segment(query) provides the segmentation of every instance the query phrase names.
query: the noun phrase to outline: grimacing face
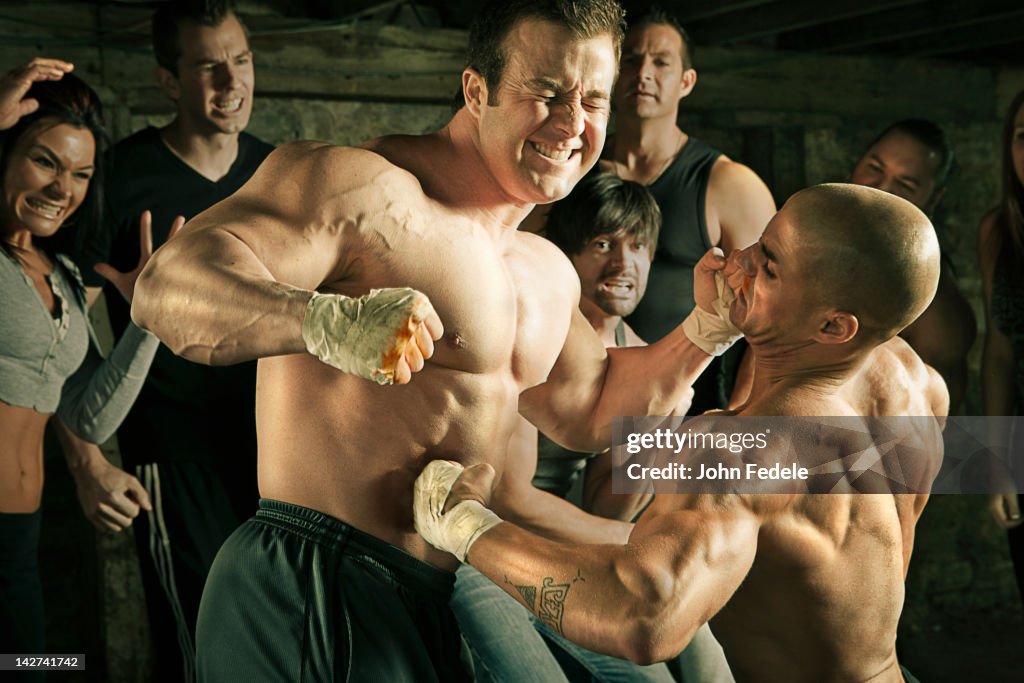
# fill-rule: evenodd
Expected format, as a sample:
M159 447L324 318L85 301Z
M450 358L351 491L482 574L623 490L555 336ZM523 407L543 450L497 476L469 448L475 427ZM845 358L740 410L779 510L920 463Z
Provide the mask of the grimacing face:
M572 256L571 260L580 278L583 298L591 302L609 316L626 316L633 312L644 294L647 284L653 253L653 246L639 241L634 232L618 230L595 236L579 253Z
M181 26L179 36L182 52L178 62L178 75L170 77L165 86L178 104L179 114L194 129L203 134L232 134L242 132L248 124L251 115L255 77L252 54L242 26L233 14L229 14L219 25L212 27L187 22Z
M616 71L615 55L612 36L604 35L584 40L575 39L568 30L552 22L529 19L516 23L505 40L506 66L498 88L496 105L486 104L487 96L482 94L478 123L481 154L495 180L512 203L523 204L547 203L563 198L597 161L603 147L610 108L610 94Z
M751 344L772 342L781 343L805 339L815 325L813 313L816 308L812 294L812 284L800 269L800 243L796 236L796 230L784 206L769 223L758 242L731 255L730 259L740 267L727 280L737 297L730 309L730 319L744 334Z
M27 129L15 143L7 160L3 180L4 203L3 208L3 225L5 236L19 230L26 230L36 237L52 236L80 206L87 195L94 168L96 146L93 134L87 129L78 127L49 118L43 118Z

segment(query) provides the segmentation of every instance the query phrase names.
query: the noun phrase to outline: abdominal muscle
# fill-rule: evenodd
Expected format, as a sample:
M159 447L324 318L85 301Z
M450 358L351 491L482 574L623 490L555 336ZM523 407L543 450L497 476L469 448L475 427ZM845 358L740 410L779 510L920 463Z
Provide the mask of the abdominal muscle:
M0 490L0 513L32 513L39 509L44 479L43 458L43 437L46 424L51 415L38 412L32 409L0 402Z
M304 354L264 359L259 362L257 393L257 427L259 442L259 486L261 496L292 503L328 514L436 566L452 570L458 563L451 555L434 550L414 530L412 518L413 481L430 460L442 458L470 464L486 461L502 472L508 442L517 414L519 387L508 372L468 373L430 363L405 386L381 386L337 371Z

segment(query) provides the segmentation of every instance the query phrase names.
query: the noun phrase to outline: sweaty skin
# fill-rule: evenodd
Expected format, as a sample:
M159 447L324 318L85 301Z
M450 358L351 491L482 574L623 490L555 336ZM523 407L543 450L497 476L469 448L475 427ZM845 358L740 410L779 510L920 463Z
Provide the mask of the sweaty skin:
M765 495L674 495L658 495L637 523L626 547L554 544L504 522L481 536L469 551L468 561L522 601L531 591L538 596L532 607L540 617L580 645L644 663L670 658L688 642L699 625L709 620L737 681L901 681L894 645L915 527L928 495L893 494ZM921 362L905 342L897 338L879 348L846 387L815 387L801 396L771 396L746 406L739 415L927 415L944 413L947 398L940 376ZM449 499L447 507L460 498L485 498L470 488ZM937 471L941 446L936 428L932 472Z
M535 203L560 199L596 161L602 147L616 60L610 36L576 40L558 25L526 19L507 38L509 59L495 105L489 105L486 83L472 68L462 75L467 102L446 128L428 136L383 138L360 150L307 143L279 147L240 192L193 219L179 238L163 247L141 280L132 316L185 358L215 364L258 358L257 417L260 495L323 511L441 568L455 568L455 558L430 547L413 529L411 510L413 482L426 463L439 457L468 464L487 461L500 471L518 410L559 442L579 450L601 450L609 445L611 417L621 414L668 414L710 359L678 330L651 347L607 352L579 310L580 283L568 259L545 239L514 230ZM358 296L382 287L412 287L428 296L444 328L429 360L407 385L382 386L335 370L305 352L300 326L312 290ZM725 265L708 256L704 276Z
M896 628L903 601L903 585L913 545L914 527L928 496L894 493L845 495L659 495L638 520L626 546L584 546L549 542L505 521L482 534L468 551L468 562L529 607L543 621L580 645L643 663L663 660L676 654L707 620L723 647L737 681L903 681L895 651ZM927 306L938 282L938 244L925 217L907 203L873 191L824 188L799 194L771 221L760 242L741 253L728 281L738 295L729 315L753 343L755 370L749 399L733 414L757 416L945 416L949 396L939 374L922 363L906 343L892 335ZM897 228L911 237L904 261L888 259L888 244L871 251L876 235L864 236L863 266L895 277L912 294L884 315L871 303L857 315L849 312L870 300L839 280L813 280L818 266L836 263L827 251L844 248L827 232L816 239L806 237L823 216L854 215L864 209L864 224ZM941 419L909 422L928 459L920 466L933 477L941 461ZM470 468L453 486L445 511L467 498L486 502L490 484L483 468ZM818 445L820 458L853 450L840 432L838 443ZM810 280L829 289L818 297L807 294ZM840 307L828 303L830 295L842 300Z

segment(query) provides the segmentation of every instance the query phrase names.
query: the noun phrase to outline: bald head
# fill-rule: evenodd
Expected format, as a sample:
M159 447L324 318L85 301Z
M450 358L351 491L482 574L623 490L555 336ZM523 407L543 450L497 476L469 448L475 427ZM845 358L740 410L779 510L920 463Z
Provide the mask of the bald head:
M849 311L857 316L861 329L867 336L888 339L915 320L931 302L938 284L940 265L939 245L934 229L926 215L908 201L876 189L847 184L827 184L809 188L794 195L781 210L794 227L799 244L800 267L828 306Z

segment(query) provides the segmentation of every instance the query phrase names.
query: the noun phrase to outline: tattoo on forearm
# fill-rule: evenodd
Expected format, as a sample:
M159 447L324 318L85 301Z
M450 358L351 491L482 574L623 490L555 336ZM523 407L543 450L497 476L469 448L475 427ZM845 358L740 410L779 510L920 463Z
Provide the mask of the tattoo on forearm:
M505 582L515 588L526 606L530 611L534 611L536 593L536 589L532 586L518 585L511 582L507 575L505 575Z
M541 586L539 600L537 600L537 588L533 586L513 584L505 575L505 582L514 587L525 604L542 622L558 634L563 636L563 622L565 603L571 585L579 581L586 581L578 568L575 576L566 583L556 584L553 577L545 577Z

